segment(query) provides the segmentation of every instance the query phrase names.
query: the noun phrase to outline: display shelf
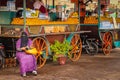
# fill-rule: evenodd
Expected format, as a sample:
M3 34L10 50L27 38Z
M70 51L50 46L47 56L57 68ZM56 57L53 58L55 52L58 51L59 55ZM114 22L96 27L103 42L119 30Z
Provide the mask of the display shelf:
M24 27L22 26L24 25L11 25L9 24L3 25L4 24L0 25L0 37L15 37L20 36L20 34Z
M116 29L99 29L99 30L104 32L109 31L120 31L120 28Z
M4 27L11 28L24 28L24 25L18 25L6 24L0 24L0 27Z

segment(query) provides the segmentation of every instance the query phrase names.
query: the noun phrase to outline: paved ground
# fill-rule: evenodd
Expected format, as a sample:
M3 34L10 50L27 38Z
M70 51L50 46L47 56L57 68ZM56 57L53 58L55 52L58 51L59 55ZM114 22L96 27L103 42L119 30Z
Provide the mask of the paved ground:
M29 76L25 78L21 77L19 73L19 67L10 68L0 69L0 80L120 80L120 49L116 48L118 49L113 49L110 55L106 56L105 56L101 53L98 54L94 56L90 56L86 54L82 54L81 58L76 62L71 62L69 59L65 65L58 65L57 63L51 62L50 61L46 63L46 65L42 68L38 70L38 75L36 76L34 76L30 74L28 74Z

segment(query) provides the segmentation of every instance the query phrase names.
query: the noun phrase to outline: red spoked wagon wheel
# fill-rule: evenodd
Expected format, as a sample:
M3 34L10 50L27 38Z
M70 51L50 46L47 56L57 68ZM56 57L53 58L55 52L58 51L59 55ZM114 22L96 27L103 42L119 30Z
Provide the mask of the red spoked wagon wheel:
M46 40L42 37L38 37L34 39L33 40L33 45L37 50L38 52L36 56L38 67L39 68L43 67L45 65L48 55L48 45Z
M72 61L76 61L79 60L80 56L81 56L82 48L82 43L79 35L77 34L75 34L72 39L71 42L71 44L73 47L71 51L69 51L70 58Z
M110 32L106 32L103 34L103 38L102 41L103 39L102 49L105 55L111 54L110 53L110 52L112 48L112 34Z

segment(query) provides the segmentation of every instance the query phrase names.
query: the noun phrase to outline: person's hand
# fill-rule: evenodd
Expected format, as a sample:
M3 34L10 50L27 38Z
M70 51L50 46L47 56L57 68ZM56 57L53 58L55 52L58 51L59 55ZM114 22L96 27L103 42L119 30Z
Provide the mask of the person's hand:
M21 50L26 50L26 47L22 47Z
M30 45L30 48L34 48L34 46L32 45Z

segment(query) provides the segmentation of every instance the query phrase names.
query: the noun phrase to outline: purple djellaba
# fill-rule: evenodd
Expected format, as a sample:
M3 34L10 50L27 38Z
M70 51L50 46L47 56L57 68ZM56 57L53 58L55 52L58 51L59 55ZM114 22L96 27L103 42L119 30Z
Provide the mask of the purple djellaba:
M28 37L28 36L26 32L22 32L21 35L21 37L17 40L16 45L16 57L19 63L20 67L20 74L24 77L25 77L27 72L31 72L35 75L37 75L37 71L36 71L37 69L37 65L35 56L30 54L26 54L25 49L30 48L31 44L32 44L32 40L29 38Z

